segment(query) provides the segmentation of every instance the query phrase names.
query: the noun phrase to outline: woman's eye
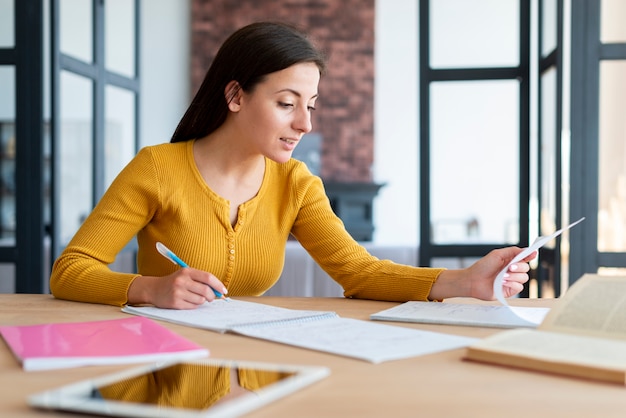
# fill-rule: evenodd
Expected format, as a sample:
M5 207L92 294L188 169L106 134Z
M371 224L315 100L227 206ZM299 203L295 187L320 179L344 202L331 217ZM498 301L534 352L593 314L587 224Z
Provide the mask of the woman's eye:
M293 107L293 104L284 102L279 102L279 104L281 107L290 108L288 107Z

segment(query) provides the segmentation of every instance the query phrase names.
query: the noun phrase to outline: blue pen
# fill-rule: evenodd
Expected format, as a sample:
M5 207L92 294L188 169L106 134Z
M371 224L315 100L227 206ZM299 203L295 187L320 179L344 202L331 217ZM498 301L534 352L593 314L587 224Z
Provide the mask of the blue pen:
M160 242L156 242L156 247L158 252L173 263L178 265L183 268L190 267L186 263L170 250L166 246ZM224 298L222 293L212 288L214 293L217 298ZM225 298L227 300L229 298Z

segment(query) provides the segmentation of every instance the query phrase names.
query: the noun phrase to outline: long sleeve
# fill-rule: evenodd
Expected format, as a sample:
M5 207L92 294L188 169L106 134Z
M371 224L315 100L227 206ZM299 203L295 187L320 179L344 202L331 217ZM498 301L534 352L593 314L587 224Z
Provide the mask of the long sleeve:
M155 181L155 174L151 169L152 165L148 152L140 152L120 174L112 184L65 249L53 266L50 282L51 291L56 297L87 302L94 302L121 305L125 303L128 288L137 274L120 273L111 271L108 266L114 261L117 255L123 248L154 215L159 201L159 192L158 185Z
M345 229L343 223L333 212L320 179L313 175L300 181L298 189L301 194L302 205L293 227L293 234L319 265L335 280L343 287L345 296L355 298L396 301L419 300L427 300L431 287L443 269L439 268L423 268L398 264L388 260L381 260L369 254L365 248L353 239Z

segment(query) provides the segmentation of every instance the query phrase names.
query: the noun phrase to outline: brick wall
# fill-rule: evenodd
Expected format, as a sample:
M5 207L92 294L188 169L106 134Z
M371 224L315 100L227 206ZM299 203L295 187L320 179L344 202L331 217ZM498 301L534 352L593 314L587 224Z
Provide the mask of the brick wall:
M373 161L374 34L375 0L193 0L191 21L192 39L192 60L191 64L192 94L197 90L214 56L222 42L235 30L249 23L262 20L280 20L293 23L305 29L328 56L328 72L321 82L319 90L320 96L313 118L313 130L323 136L322 148L321 175L324 179L345 182L368 182L372 180L371 168Z

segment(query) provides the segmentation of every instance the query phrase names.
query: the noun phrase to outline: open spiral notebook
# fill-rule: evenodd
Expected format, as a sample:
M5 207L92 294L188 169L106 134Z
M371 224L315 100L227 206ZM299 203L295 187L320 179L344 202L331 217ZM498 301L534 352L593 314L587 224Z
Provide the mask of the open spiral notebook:
M325 311L294 310L257 303L231 299L208 302L193 310L178 310L164 309L147 306L138 307L126 306L121 310L128 313L223 333L228 332L290 345L359 359L376 363L422 355L465 347L476 341L476 339L377 323L349 318L343 318L333 312Z

